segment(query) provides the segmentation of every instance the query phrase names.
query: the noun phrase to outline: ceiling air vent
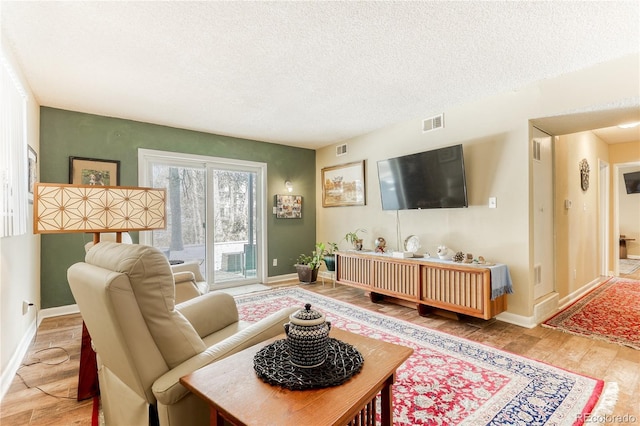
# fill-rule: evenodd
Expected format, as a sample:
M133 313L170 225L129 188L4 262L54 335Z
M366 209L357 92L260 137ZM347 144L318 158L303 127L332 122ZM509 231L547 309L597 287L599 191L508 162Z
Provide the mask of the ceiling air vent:
M438 129L444 127L444 114L440 114L423 120L422 128L423 132L427 132Z
M341 156L346 154L347 152L347 144L341 144L343 145L338 145L336 148L336 156Z

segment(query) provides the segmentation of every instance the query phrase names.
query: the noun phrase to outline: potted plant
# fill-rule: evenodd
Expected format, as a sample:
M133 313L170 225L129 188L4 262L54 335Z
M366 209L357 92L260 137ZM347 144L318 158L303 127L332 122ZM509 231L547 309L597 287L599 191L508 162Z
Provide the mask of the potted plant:
M355 231L347 233L344 238L346 241L352 244L355 250L362 250L363 244L363 239L358 236L358 232L361 232L366 233L366 229L356 229Z
M306 283L311 283L317 281L318 271L322 262L325 251L325 247L324 243L317 243L314 250L311 255L306 254L304 253L299 255L295 265L298 275L300 281Z
M331 242L327 242L327 248L324 253L323 259L327 268L327 270L332 272L335 271L335 253L338 249L337 243Z

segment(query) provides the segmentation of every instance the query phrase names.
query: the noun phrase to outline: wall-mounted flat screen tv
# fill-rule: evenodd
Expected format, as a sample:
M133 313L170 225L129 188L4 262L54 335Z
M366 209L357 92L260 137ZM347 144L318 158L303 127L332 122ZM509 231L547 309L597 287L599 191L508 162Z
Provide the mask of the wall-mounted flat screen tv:
M623 175L627 194L640 193L640 171L637 172L625 173Z
M467 193L464 162L462 145L447 147L389 159L377 161L378 173L383 210L427 209L444 208L457 208L468 207Z

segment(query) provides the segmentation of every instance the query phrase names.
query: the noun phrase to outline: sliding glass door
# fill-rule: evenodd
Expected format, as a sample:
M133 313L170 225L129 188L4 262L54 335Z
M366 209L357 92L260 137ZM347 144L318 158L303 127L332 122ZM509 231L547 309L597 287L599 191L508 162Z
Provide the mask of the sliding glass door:
M239 280L256 278L256 219L256 192L255 183L257 179L257 172L215 168L211 170L213 193L213 245L215 254L214 271L214 284L221 284Z
M171 263L196 262L212 289L261 282L265 281L264 240L261 230L265 211L264 200L264 177L267 173L265 164L147 150L139 150L139 175L140 185L167 189L167 229L141 233L141 242L158 248L165 253Z

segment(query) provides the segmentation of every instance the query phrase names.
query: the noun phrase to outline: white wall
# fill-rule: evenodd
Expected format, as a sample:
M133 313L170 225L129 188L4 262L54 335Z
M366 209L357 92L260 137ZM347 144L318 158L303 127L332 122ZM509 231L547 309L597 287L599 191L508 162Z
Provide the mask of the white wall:
M33 234L33 227L32 206L29 206L30 217L28 224L27 234L13 237L0 238L0 369L1 373L0 382L0 397L4 395L10 384L35 331L36 325L36 307L40 307L40 237ZM35 99L10 50L3 42L2 50L28 93L28 104L27 121L28 143L38 154L39 150L39 105ZM36 305L23 315L22 304L24 300L32 302Z
M608 145L592 132L586 131L557 137L555 144L555 192L556 278L556 289L561 299L577 292L586 284L598 279L600 274L599 225L599 178L598 159L609 163ZM587 191L582 191L579 164L582 159L587 159L590 169L589 187ZM571 202L571 208L567 209L564 204L565 199Z
M402 238L413 233L420 238L424 249L433 253L438 245L445 244L456 250L482 255L490 261L505 263L509 266L514 283L515 294L508 297L509 313L525 317L533 316L532 266L530 260L530 189L529 120L585 111L612 109L640 104L639 55L632 55L581 71L536 83L521 89L471 103L424 112L423 116L387 127L347 141L348 155L335 157L335 145L318 151L316 159L318 194L321 199L321 168L366 159L367 206L323 208L318 199L317 241L340 241L346 232L366 227L365 246L371 248L377 235L385 237L390 247L396 248L396 213L381 210L376 164L381 159L462 143L464 148L470 206L466 209L399 211ZM421 119L444 112L445 129L422 134ZM497 197L497 209L488 209L488 197ZM348 247L342 242L343 249Z

